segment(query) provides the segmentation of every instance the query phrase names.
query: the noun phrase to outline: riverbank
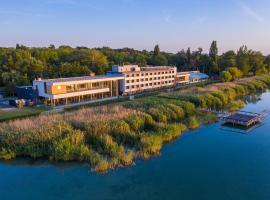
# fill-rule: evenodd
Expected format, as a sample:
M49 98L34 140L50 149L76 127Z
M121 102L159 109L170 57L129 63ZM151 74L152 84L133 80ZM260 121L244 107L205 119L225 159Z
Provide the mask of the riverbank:
M231 111L236 110L244 105L243 101L239 98L259 92L262 92L268 88L270 84L270 76L261 76L245 79L232 83L222 83L200 87L194 87L184 90L163 93L155 96L142 98L112 106L105 106L97 108L86 108L61 114L53 114L18 120L2 123L0 125L0 158L6 160L24 156L35 158L47 158L53 161L77 161L90 163L92 170L100 172L104 172L117 167L132 165L137 158L146 159L159 153L163 145L171 141L180 136L182 132L188 129L194 129L198 127L202 124L216 122L216 116L209 113L203 113L197 108L219 110L226 109Z

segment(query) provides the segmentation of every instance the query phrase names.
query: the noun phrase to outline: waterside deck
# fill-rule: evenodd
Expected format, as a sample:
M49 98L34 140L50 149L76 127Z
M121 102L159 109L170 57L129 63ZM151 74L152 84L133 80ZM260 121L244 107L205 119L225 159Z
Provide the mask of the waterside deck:
M233 114L229 116L223 118L224 122L228 124L239 126L249 127L262 122L263 118L262 114L249 112L240 111L240 112Z

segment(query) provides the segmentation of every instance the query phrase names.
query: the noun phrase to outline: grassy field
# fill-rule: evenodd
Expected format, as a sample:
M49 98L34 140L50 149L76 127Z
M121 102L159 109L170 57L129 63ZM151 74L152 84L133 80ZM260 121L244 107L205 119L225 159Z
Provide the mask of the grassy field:
M30 108L26 108L10 110L6 111L0 110L0 122L6 121L14 119L22 118L27 117L39 115L42 112L47 110L43 108L29 107Z

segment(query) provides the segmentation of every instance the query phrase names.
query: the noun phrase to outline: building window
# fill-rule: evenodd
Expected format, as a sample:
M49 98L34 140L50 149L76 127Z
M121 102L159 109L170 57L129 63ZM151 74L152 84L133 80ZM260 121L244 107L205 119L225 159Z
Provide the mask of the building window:
M144 79L147 81L148 81L148 78Z
M144 80L145 79L141 79L142 83Z
M126 89L129 89L129 86L126 86Z
M137 74L137 77L141 75Z
M139 88L141 86L138 85L135 87Z
M144 87L144 84L141 84L141 87Z
M131 81L127 80L126 83L129 83Z
M138 82L141 80L137 79L137 83Z
M128 75L126 75L126 77L131 77Z
M132 74L132 78L133 77L136 75Z
M136 82L134 81L136 80L132 80L132 83Z
M135 88L133 84L132 88L134 89Z

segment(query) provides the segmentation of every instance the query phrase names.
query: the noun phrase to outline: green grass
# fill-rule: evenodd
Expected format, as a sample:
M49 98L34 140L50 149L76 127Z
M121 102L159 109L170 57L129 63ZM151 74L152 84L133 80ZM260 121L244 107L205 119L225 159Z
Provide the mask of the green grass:
M0 110L0 122L12 120L22 118L33 116L35 116L47 110L45 108L29 107L27 108L18 109L10 110Z

